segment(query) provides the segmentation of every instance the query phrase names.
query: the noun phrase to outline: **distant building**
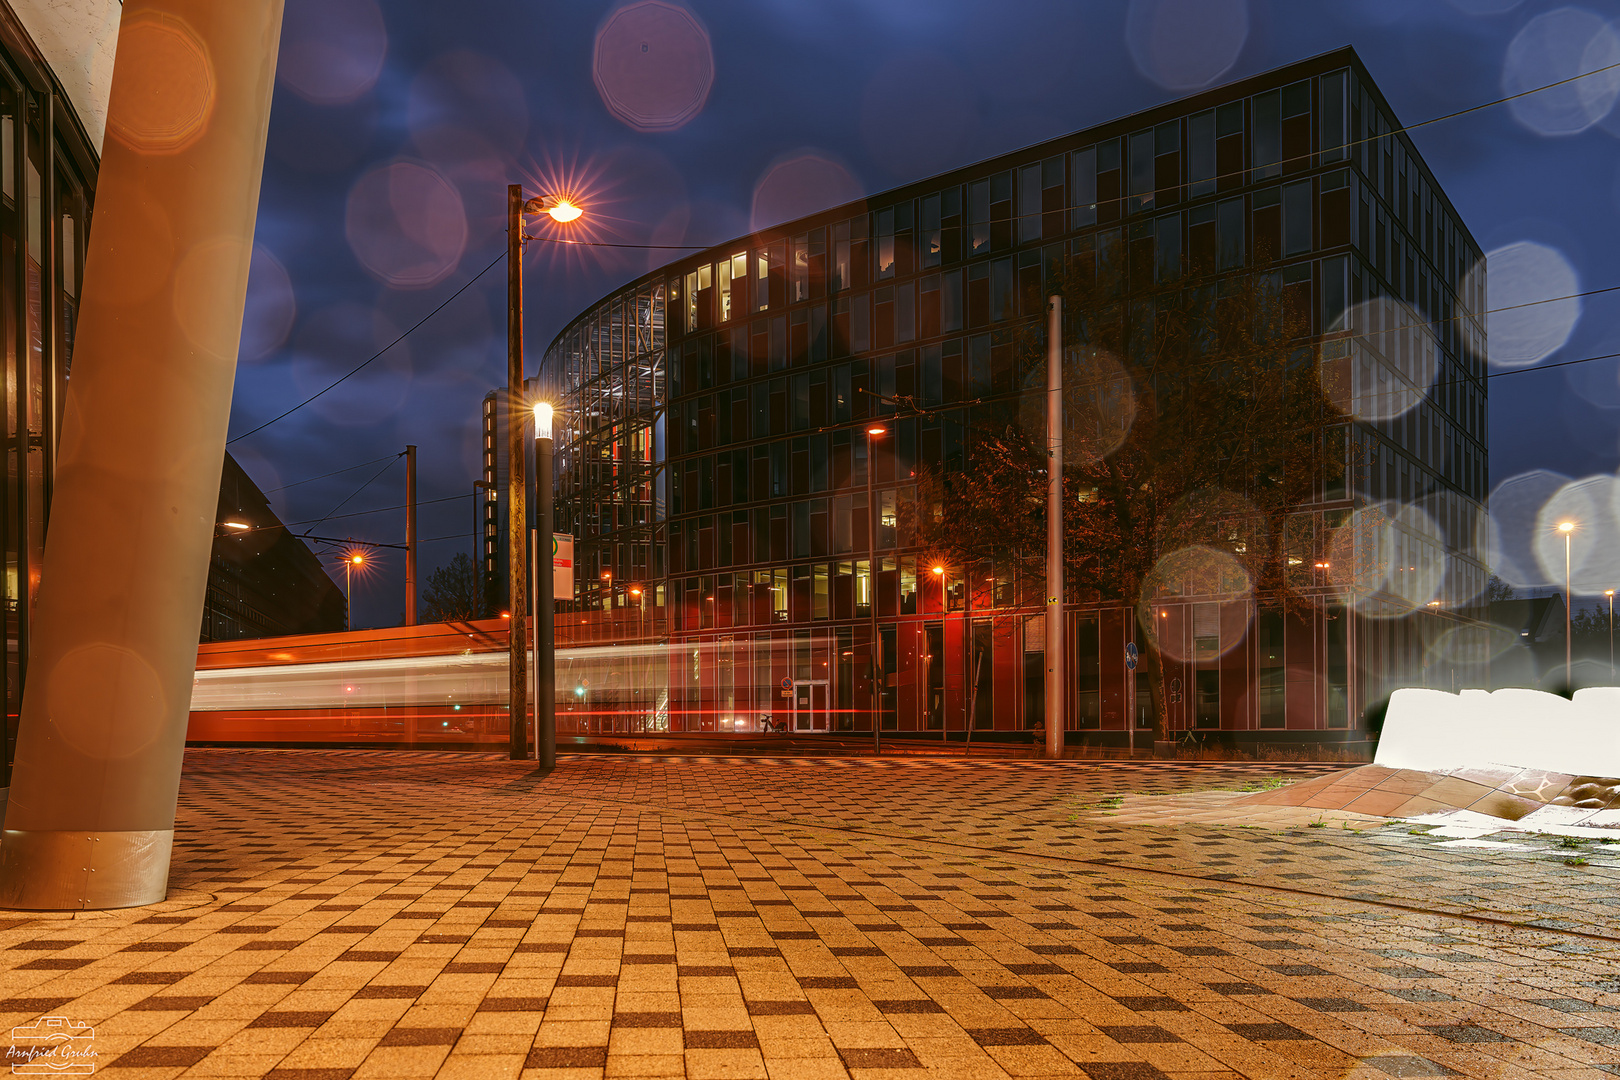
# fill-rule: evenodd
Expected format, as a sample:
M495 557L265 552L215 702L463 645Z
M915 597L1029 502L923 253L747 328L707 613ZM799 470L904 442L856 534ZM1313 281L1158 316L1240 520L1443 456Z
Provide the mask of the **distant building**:
M1564 598L1560 592L1546 595L1494 600L1489 603L1488 621L1502 631L1494 649L1491 667L1491 683L1493 687L1516 686L1537 687L1545 676L1562 672L1565 664L1566 614Z
M342 589L334 582L304 541L288 532L270 508L266 497L229 453L225 458L200 638L202 642L344 631L348 609Z
M1042 718L1041 613L1012 600L1031 591L992 585L965 611L958 591L937 589L896 525L919 468L963 470L973 430L1016 422L1027 375L1012 344L1020 326L1039 326L1049 274L1064 261L1128 267L1129 333L1154 322L1136 295L1198 277L1198 287L1261 276L1343 362L1356 410L1349 428L1353 483L1326 483L1290 517L1289 564L1309 576L1313 611L1258 611L1244 598L1179 596L1155 603L1183 658L1166 664L1168 725L1241 743L1365 739L1362 717L1397 685L1475 686L1485 679L1487 653L1478 634L1487 574L1473 533L1488 486L1482 253L1354 51L1345 48L718 245L627 283L575 318L547 348L539 381L558 408L558 530L574 532L582 604L597 606L620 637L625 626L716 651L718 670L695 669L669 685L669 728L752 731L763 714L799 729L869 730L874 710L895 731L1025 730ZM1066 724L1080 738L1122 742L1132 718L1124 646L1135 637L1133 608L1069 595ZM1379 579L1360 592L1334 584L1326 554L1359 509L1378 505L1393 521L1354 554ZM869 663L875 621L885 660L875 703ZM869 463L863 431L880 415L889 429ZM771 663L726 660L744 643ZM1147 697L1138 672L1135 723L1145 722ZM877 552L867 550L869 517L877 515Z

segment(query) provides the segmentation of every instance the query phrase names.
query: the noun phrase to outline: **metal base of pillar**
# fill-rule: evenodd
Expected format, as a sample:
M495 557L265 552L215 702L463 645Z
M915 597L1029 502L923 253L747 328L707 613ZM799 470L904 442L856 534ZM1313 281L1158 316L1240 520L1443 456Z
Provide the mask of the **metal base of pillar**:
M173 839L173 830L129 832L51 832L7 830L0 834L0 909L37 910L94 910L124 908L158 903L166 898Z

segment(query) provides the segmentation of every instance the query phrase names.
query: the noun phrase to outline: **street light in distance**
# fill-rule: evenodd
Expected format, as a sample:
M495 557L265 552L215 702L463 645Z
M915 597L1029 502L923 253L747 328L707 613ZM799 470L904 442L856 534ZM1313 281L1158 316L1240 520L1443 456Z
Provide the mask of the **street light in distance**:
M1571 598L1571 536L1576 527L1574 521L1564 521L1557 524L1557 530L1564 535L1566 548L1565 589L1566 630L1566 682L1573 690L1572 663L1572 643L1571 639L1572 625Z

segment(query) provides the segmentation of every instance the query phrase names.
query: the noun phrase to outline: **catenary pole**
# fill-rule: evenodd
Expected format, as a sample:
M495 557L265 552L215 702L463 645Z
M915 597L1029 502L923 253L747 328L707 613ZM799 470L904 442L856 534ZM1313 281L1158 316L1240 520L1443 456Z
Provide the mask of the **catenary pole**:
M175 813L258 203L282 16L282 0L126 0L122 7L71 378L67 383L49 531L0 854L0 906L27 910L119 908L160 902L166 896ZM108 522L117 522L117 543L108 544Z
M417 501L416 478L416 445L406 445L406 539L405 572L406 605L404 622L407 627L417 625Z

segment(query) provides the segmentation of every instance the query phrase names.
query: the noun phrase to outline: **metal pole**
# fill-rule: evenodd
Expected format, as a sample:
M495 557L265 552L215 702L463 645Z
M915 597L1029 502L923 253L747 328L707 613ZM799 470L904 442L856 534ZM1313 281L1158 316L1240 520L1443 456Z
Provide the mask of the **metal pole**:
M1566 688L1573 691L1572 663L1572 623L1570 573L1571 561L1570 557L1571 543L1571 534L1566 530L1566 573L1565 589L1566 611Z
M407 445L405 453L406 459L406 542L405 575L406 605L404 625L413 626L417 624L417 540L416 445Z
M352 631L352 557L346 555L344 560L345 570L346 625L346 630Z
M871 634L870 654L872 659L871 702L874 753L881 754L882 670L881 643L878 622L876 579L878 571L877 543L877 511L874 482L875 470L875 438L883 429L871 424L867 431L867 501L869 532L869 559L868 594Z
M527 758L525 719L527 712L527 680L525 614L527 603L527 558L524 549L527 540L524 424L527 412L523 402L522 249L524 196L520 185L508 185L508 382L506 404L509 494L507 527L510 620L509 631L509 756L513 761Z
M1045 697L1046 727L1046 757L1060 759L1064 749L1064 701L1065 683L1063 605L1063 426L1061 336L1062 324L1062 297L1049 297L1047 357L1047 424L1048 462L1046 604L1046 674Z
M554 558L547 556L552 549L554 531L554 443L548 426L543 429L537 425L536 460L538 499L537 543L540 554L537 560L537 599L535 647L536 681L536 759L540 768L548 770L555 767L556 758L554 618L555 612L554 581Z
M1611 659L1611 686L1615 681L1614 622L1614 590L1608 590L1609 602L1609 639Z

